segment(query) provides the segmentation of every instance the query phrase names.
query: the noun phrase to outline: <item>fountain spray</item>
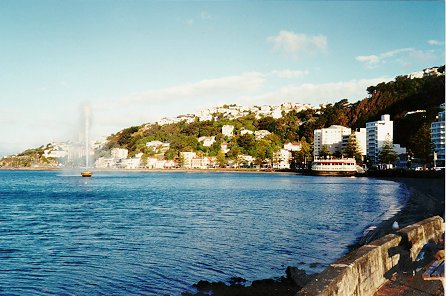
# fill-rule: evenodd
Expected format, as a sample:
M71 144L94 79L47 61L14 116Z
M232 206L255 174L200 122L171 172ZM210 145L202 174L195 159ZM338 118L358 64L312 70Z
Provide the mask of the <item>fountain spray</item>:
M84 137L85 143L85 165L87 169L89 166L89 133L91 121L91 109L89 105L85 104L83 106L83 111L85 126L85 135L84 133L85 139Z
M85 151L85 163L86 171L82 172L81 175L83 177L91 177L93 172L89 171L88 172L89 162L89 133L91 122L91 110L90 106L86 103L84 103L83 106L84 127L84 131Z

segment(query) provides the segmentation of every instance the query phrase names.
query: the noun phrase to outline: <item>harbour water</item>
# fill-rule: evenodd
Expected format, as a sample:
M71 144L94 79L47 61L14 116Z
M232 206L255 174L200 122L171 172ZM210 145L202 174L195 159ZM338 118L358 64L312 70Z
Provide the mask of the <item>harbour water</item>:
M320 177L279 174L231 173L186 173L182 172L154 173L96 172L92 179L81 178L78 174L56 171L0 171L0 295L179 295L184 291L192 291L191 285L201 280L225 281L234 276L252 280L283 276L287 265L305 269L309 272L317 272L347 252L347 247L372 223L378 223L399 209L407 196L407 190L401 185L391 181L363 178Z

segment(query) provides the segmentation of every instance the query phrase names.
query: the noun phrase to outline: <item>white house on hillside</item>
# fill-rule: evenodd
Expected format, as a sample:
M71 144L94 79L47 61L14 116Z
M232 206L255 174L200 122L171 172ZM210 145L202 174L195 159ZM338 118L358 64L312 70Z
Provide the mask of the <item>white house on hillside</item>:
M209 147L213 145L212 144L216 141L215 138L217 137L213 136L209 137L203 136L204 137L199 137L198 140L199 142L203 142L203 146L205 147Z
M287 142L289 143L285 143L283 149L290 151L298 151L302 148L301 147L300 143L296 142Z
M112 158L117 159L115 160L122 159L126 159L128 156L128 151L127 149L119 148L113 148L111 151Z
M244 128L240 130L240 134L242 135L249 134L253 134L253 131L246 129L244 129Z
M254 133L256 140L262 139L266 137L271 134L268 130L257 130L259 131L255 131Z
M234 126L232 125L223 125L222 128L222 133L224 136L231 137L233 136Z

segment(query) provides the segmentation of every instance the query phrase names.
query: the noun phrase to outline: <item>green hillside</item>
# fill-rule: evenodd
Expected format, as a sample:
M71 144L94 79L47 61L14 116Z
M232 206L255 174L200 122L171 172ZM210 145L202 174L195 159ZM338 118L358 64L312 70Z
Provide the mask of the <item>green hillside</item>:
M394 142L411 149L414 144L411 139L425 123L430 124L439 111L439 105L445 101L445 76L436 76L412 79L401 76L390 82L371 86L367 90L371 96L353 104L348 103L347 99L343 99L334 104L330 104L319 110L307 110L299 112L289 112L279 119L268 117L256 119L253 114L233 120L222 118L222 114L213 114L218 119L210 121L196 121L189 124L184 122L164 125L150 124L127 128L109 137L106 149L118 147L127 148L131 156L141 152L150 154L144 144L149 141L156 140L172 143L170 149L165 156L169 159L176 157L179 151L197 151L207 155L216 156L222 142L227 142L230 149L229 156L233 154L247 154L257 157L271 154L269 150L275 150L287 142L298 141L305 137L307 142L312 142L314 129L329 127L334 124L356 128L365 127L366 122L378 120L382 114L390 114L394 124ZM264 139L256 141L252 135L239 135L242 128L253 130L267 130L273 134ZM221 133L221 127L226 124L235 125L235 137L225 139ZM216 136L217 141L210 147L204 147L198 142L197 138L203 136ZM425 111L407 115L406 113L417 110Z

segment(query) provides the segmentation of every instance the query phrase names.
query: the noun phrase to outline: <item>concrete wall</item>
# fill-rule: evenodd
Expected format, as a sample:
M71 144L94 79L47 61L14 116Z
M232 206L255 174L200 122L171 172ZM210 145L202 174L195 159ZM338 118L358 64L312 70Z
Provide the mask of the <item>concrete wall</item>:
M438 240L444 230L443 218L436 216L404 228L399 231L395 234L389 234L362 247L340 259L331 265L314 279L300 291L295 296L312 295L330 296L339 295L346 296L359 295L363 296L372 295L390 278L390 276L400 268L404 268L414 260L425 243L430 239Z

